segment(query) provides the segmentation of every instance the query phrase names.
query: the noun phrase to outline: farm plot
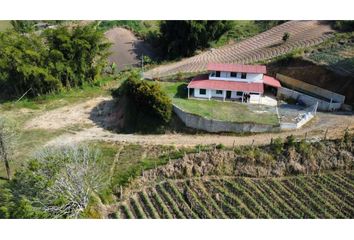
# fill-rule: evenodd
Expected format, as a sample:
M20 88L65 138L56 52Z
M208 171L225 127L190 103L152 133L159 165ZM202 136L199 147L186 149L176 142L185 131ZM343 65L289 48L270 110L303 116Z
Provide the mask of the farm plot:
M293 51L297 49L305 48L319 44L331 36L330 32L332 32L330 26L319 21L289 21L267 31L245 40L237 43L227 45L223 47L207 51L192 57L178 62L160 66L144 73L145 78L156 78L169 76L181 73L195 73L204 71L208 62L227 63L241 63L243 64L256 62L273 58ZM284 32L288 32L290 36L289 40L283 43L282 38Z
M354 43L347 43L343 45L329 47L321 50L322 51L316 51L312 53L308 56L311 60L321 64L325 64L329 69L335 72L340 75L347 76L353 76L354 74L353 65L354 67Z
M117 216L121 218L354 218L354 172L334 172L320 175L277 178L254 179L250 178L213 178L209 179L167 180L133 195L128 199L119 204Z

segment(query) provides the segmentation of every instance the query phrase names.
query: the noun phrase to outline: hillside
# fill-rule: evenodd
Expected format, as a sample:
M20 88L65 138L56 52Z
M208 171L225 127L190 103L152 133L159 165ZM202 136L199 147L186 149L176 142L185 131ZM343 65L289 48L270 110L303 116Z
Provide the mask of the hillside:
M224 178L196 179L181 181L165 181L155 186L139 192L120 205L118 209L117 217L122 218L354 218L354 172L343 172L310 176L303 176L283 178L258 179L250 178Z
M309 47L320 43L331 36L333 31L329 25L324 22L318 21L290 21L273 28L267 31L250 38L237 43L231 44L215 49L207 51L192 57L184 59L178 62L160 66L148 71L143 75L147 78L156 78L168 76L176 74L180 72L185 73L191 73L204 71L207 63L209 62L230 63L250 63L268 59L283 55L296 49ZM282 41L282 37L285 32L290 32L290 37L288 41L284 43Z
M354 104L354 75L347 75L340 74L332 69L329 68L325 65L310 61L306 59L298 58L289 59L285 62L282 61L281 63L277 62L267 65L268 73L274 75L277 73L280 73L293 78L298 79L305 82L346 96L345 102L352 105Z
M10 21L0 20L0 32L4 31L12 27L12 24L11 26Z

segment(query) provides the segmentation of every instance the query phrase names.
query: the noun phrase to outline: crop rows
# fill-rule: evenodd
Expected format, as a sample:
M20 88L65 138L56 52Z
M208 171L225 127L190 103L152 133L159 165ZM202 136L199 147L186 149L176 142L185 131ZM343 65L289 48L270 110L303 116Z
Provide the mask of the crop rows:
M310 176L302 176L282 178L263 179L241 178L219 178L204 180L166 181L133 195L127 200L119 204L118 213L119 218L354 218L354 173L345 173L341 172Z
M206 51L197 55L172 64L163 65L146 72L144 76L148 78L164 77L176 74L180 72L189 73L195 73L205 71L206 66L209 62L224 63L252 63L273 58L290 52L299 49L316 45L327 39L330 35L326 33L331 32L330 26L317 21L290 21L275 27L267 31L250 38L237 43L227 45L223 47L210 51ZM288 41L283 44L281 39L285 31L291 34Z

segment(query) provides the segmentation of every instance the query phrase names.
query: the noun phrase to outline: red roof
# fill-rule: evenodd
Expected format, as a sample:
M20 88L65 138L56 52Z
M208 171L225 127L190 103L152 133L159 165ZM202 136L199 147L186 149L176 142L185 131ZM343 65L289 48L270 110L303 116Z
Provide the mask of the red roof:
M238 82L234 81L214 80L210 80L208 79L208 75L200 75L192 80L188 85L188 88L196 88L205 89L222 90L237 91L254 92L264 93L263 83L256 83Z
M209 63L207 66L207 70L210 71L216 71L235 72L250 73L254 73L265 74L266 72L266 66L262 65L252 65L232 64L227 64L213 63Z
M277 88L281 87L281 85L279 81L272 77L265 75L263 77L263 81L265 85L267 85L272 86Z

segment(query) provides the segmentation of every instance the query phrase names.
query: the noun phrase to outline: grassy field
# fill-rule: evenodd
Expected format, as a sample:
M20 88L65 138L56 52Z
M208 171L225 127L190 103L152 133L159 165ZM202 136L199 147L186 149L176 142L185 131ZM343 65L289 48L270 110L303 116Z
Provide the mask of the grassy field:
M86 85L82 87L70 89L71 90L64 90L58 93L48 94L29 99L25 98L19 101L9 100L11 101L0 100L0 113L8 111L12 111L21 109L42 110L51 110L60 107L79 102L85 100L100 96L110 96L111 92L111 89L117 88L121 84L123 80L122 78L114 76L115 77L106 77L101 79L97 81L95 85Z
M10 28L12 28L11 23L10 25L10 21L6 20L0 20L0 32L4 31Z
M18 102L12 101L7 101L0 104L0 116L4 116L9 119L16 121L18 130L17 144L11 165L13 172L36 151L42 147L47 142L61 134L71 131L81 126L71 126L61 129L54 130L40 129L26 129L23 127L25 122L36 116L41 114L46 111L72 104L78 103L95 97L104 96L110 96L110 90L119 86L122 81L121 78L111 77L103 78L95 85L72 89L67 91L63 91L58 93L45 95L30 99L24 99ZM0 178L5 176L5 170L3 164L0 164Z
M180 181L164 181L154 187L148 188L135 194L119 206L117 217L122 218L297 218L354 218L354 212L354 172L332 173L309 176L295 176L297 177L255 179L249 178L231 178L199 179Z
M350 39L354 37L354 33L340 33L333 38L314 48L314 52L313 50L309 55L308 53L308 58L318 63L323 64L328 66L328 68L342 75L353 75L354 73L353 66L354 68L354 44Z
M186 111L198 115L211 119L236 122L241 123L254 123L274 125L278 124L278 120L275 111L264 111L265 107L263 106L244 104L236 102L224 102L216 100L207 100L187 99L186 97L187 91L185 83L181 83L161 82L162 87L172 99L173 104L174 104Z
M163 146L159 145L153 146L144 146L137 144L126 144L110 142L96 141L91 141L86 143L95 149L99 149L101 154L100 161L103 163L101 169L104 174L109 177L109 183L106 189L103 190L100 194L101 203L115 203L115 199L119 196L121 187L125 187L138 177L142 175L142 172L165 164L172 160L182 157L185 153L197 152L197 148L180 148L178 149L172 146Z

